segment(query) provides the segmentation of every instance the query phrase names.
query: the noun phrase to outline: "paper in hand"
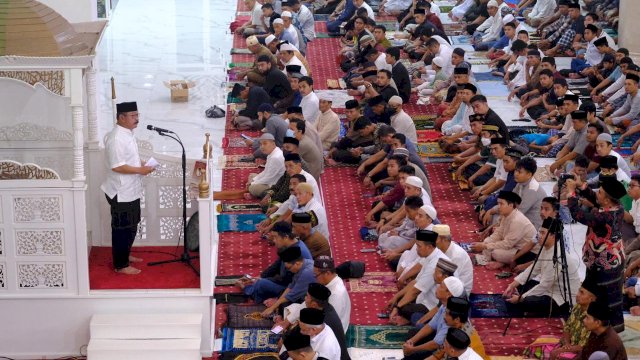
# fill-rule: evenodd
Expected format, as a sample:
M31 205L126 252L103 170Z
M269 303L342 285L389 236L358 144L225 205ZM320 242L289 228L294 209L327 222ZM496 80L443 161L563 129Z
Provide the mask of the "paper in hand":
M152 157L151 157L146 161L145 166L147 166L151 167L156 168L160 165L157 160Z

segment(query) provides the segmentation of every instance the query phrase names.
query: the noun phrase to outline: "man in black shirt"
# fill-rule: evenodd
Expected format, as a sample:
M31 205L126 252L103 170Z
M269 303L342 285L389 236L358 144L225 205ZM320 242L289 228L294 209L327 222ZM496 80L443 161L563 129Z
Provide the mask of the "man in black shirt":
M386 50L386 62L392 66L392 78L394 81L398 90L399 94L403 101L403 103L408 103L410 97L411 91L411 82L410 77L408 71L404 65L399 61L400 57L400 49L397 47L391 47Z
M448 88L447 92L447 96L445 100L446 103L451 103L454 99L457 93L459 86L463 86L469 83L469 69L464 67L455 67L453 76L454 78L454 83Z
M259 70L265 77L263 88L268 94L278 113L282 113L286 108L290 106L293 99L293 91L286 75L276 67L272 66L269 57L262 54L257 60L257 65Z
M270 103L271 101L269 96L263 88L259 86L244 86L239 83L235 84L231 93L231 97L240 98L246 102L246 107L238 112L233 114L232 123L238 130L258 130L262 128L261 122L258 118L258 107L263 103Z
M494 125L498 127L498 132L500 133L501 137L506 139L508 144L510 138L507 126L505 124L495 111L489 108L487 101L487 98L483 95L476 95L471 98L471 105L475 114L480 115L484 115L485 119L484 120L484 125Z

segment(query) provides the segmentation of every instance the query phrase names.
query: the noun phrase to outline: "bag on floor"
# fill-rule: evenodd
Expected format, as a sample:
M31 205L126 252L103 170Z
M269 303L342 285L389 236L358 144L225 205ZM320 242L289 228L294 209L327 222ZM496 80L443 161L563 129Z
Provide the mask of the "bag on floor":
M225 117L226 113L224 110L216 105L214 105L206 110L205 113L206 117L211 118L220 118Z
M355 278L360 278L364 275L365 269L365 263L358 261L347 261L336 267L336 272L340 278L344 279Z

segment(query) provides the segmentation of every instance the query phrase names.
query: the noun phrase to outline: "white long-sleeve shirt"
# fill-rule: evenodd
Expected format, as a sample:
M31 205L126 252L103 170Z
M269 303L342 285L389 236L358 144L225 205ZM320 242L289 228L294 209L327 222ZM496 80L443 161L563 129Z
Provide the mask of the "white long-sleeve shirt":
M416 278L415 288L421 292L416 299L416 303L425 305L430 310L437 306L438 302L437 298L435 296L435 292L436 284L433 276L438 260L442 258L450 260L444 253L437 248L436 247L429 256L422 258L418 261L422 264L422 267Z
M395 129L397 133L404 134L412 143L417 144L417 132L415 126L415 124L412 119L404 110L399 110L401 111L391 117L391 126Z
M307 204L303 205L299 205L295 208L291 209L293 213L313 213L317 219L318 224L312 228L312 231L318 231L328 240L330 240L327 217L326 212L319 199L315 199L315 195Z
M315 127L320 137L322 144L324 150L330 150L331 144L337 141L339 136L341 122L338 116L333 110L329 110L323 113L321 112L316 120Z
M611 119L614 124L619 124L622 120L626 119L633 120L640 115L640 92L637 92L635 96L630 95L632 94L627 94L627 98L622 106L611 115Z
M454 67L451 61L453 50L451 47L447 46L443 46L441 45L438 52L437 56L441 57L444 61L445 67L444 65L443 70L448 77L450 77L453 75Z
M502 4L501 6L493 17L494 19L489 28L485 33L482 38L482 42L494 41L499 39L501 30L503 25L502 23L501 10Z
M283 153L281 149L276 147L267 157L265 166L264 170L255 177L252 182L254 184L262 184L270 186L273 186L283 174L285 170L284 161L284 157Z
M338 275L334 279L329 282L326 286L331 292L329 299L329 303L333 306L340 318L345 334L347 331L349 326L351 310L351 303L349 295L342 279Z
M301 5L299 10L296 14L301 27L301 31L308 41L312 41L316 38L315 29L315 24L313 15L309 9L305 5Z
M320 114L319 107L319 99L313 90L312 92L302 98L300 105L307 127L315 124L317 119Z
M618 77L615 82L614 82L608 86L606 88L601 94L601 95L609 97L617 92L622 88L624 92L624 84L626 80L626 75L623 74L622 76Z
M461 280L464 285L465 293L470 296L473 286L473 265L469 254L455 242L451 242L448 249L445 251L445 255L454 263L458 266L454 274L455 277Z
M557 5L556 0L537 0L536 4L533 6L532 10L529 15L529 18L534 19L540 19L547 18L553 15L555 11Z
M534 287L522 295L522 298L533 296L550 296L559 307L567 301L563 298L564 290L562 284L564 284L560 257L557 258L557 267L553 260L554 248L549 249L543 248L539 256L537 263L531 265L516 277L515 281L523 285L531 272L531 280L539 276L539 284ZM566 255L568 269L567 273L571 292L570 297L574 300L581 283L578 271L578 260L574 254L568 253Z

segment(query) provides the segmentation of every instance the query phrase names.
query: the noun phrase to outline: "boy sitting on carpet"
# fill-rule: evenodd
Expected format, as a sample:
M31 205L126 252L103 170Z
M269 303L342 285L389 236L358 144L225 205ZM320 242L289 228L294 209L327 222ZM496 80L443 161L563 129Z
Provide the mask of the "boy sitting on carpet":
M413 196L406 198L404 204L406 215L400 226L393 229L382 234L378 237L378 248L383 251L399 248L404 248L415 236L416 227L414 221L417 212L420 207L424 205L422 199L417 196Z
M401 288L410 282L421 269L417 266L419 262L420 258L417 251L417 244L415 238L403 247L395 249L391 249L382 252L382 256L390 263L392 269L396 270L396 279L398 279L398 287ZM417 230L432 230L434 226L433 223L437 216L437 212L434 207L427 205L423 205L417 212L414 221Z

